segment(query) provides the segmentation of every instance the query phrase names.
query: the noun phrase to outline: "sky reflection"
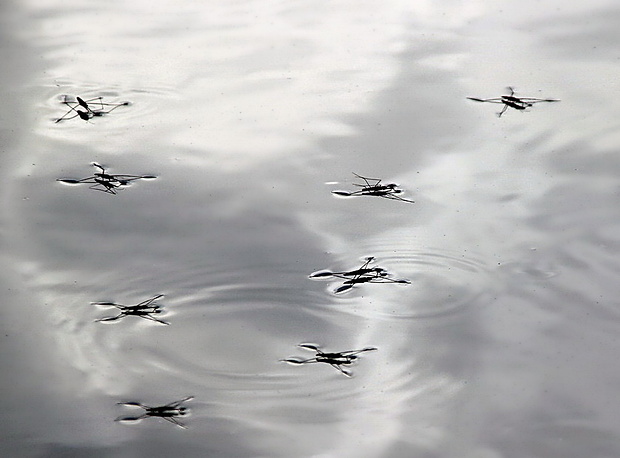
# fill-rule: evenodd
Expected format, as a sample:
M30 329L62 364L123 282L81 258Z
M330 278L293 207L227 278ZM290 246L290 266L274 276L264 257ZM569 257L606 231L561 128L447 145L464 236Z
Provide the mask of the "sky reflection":
M3 61L15 62L3 78L2 232L5 304L3 308L2 386L7 398L1 417L7 437L0 449L12 456L272 456L381 457L616 456L620 450L613 393L620 376L614 364L619 317L615 310L618 236L616 102L612 97L618 65L611 49L617 7L608 1L576 5L531 2L500 6L488 1L337 3L243 1L202 3L155 2L59 3L51 1L4 5L0 31ZM307 278L312 271L353 269L367 255L409 285L361 285L341 297ZM329 349L379 348L355 367L351 379L324 365L292 368L280 362L302 341ZM119 402L133 400L155 405L193 395L187 431L156 419L133 425L115 423ZM86 176L85 167L94 160L110 170L158 176L111 195L56 183L57 178ZM166 327L138 319L123 319L109 326L94 321L106 315L91 302L135 303L165 293ZM380 199L337 199L330 191L351 186L352 172L393 182L410 193L415 205ZM527 95L558 97L562 102L496 118L488 106L466 101L467 96L500 94L508 84ZM131 101L131 105L87 122L53 123L67 109L57 98L63 94Z

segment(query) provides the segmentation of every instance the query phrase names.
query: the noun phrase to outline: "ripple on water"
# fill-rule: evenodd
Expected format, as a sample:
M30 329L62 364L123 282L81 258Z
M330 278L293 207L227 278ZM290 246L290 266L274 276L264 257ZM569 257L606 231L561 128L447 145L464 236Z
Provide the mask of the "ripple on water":
M47 99L42 102L39 109L48 115L41 118L37 131L42 135L56 139L67 140L78 132L83 133L85 128L89 128L88 133L89 145L98 138L94 135L99 132L99 139L104 145L106 136L129 128L133 129L142 124L142 119L156 112L158 99L169 99L173 97L173 88L123 88L111 86L104 84L98 85L91 83L66 82L49 87L47 93ZM68 112L70 108L63 101L75 101L77 96L85 100L94 99L101 97L104 103L123 103L127 102L127 106L120 106L108 114L85 121L79 117L56 122L60 118ZM84 141L84 136L80 135L73 139L74 142ZM101 107L94 101L91 106L95 110Z
M345 296L335 298L341 303L353 308L362 316L405 319L430 318L451 315L488 303L494 296L495 286L491 273L491 268L482 257L465 249L461 251L431 247L420 249L408 247L395 247L391 242L389 246L377 244L364 247L368 254L375 257L375 264L385 269L396 279L407 279L411 284L371 284L361 285ZM329 285L332 292L334 285Z
M304 339L317 336L316 330L327 333L337 324L331 323L333 315L316 311L314 295L302 292L306 279L298 273L272 272L272 277L249 280L254 270L250 267L241 270L212 265L163 266L161 270L144 270L132 263L94 276L76 271L56 273L53 279L44 274L49 268L31 268L31 281L47 298L55 316L53 325L62 333L64 350L75 366L89 375L92 386L109 393L131 393L122 380L140 380L140 387L135 393L158 391L150 386L160 380L174 380L176 385L186 387L196 393L213 390L265 392L262 397L273 400L274 391L294 399L305 379L339 379L340 374L328 367L314 367L307 371L289 367L278 360L300 353L295 345ZM156 301L164 310L157 317L169 323L168 327L136 316L127 316L112 322L99 322L95 320L119 314L116 308L93 304L93 302L111 302L127 305L136 304L158 294L165 295ZM318 390L316 396L327 395Z
M276 389L279 396L294 396L307 379L338 379L341 375L327 367L297 368L281 363L280 359L305 353L295 346L305 338L319 334L337 326L331 321L333 315L315 313L314 308L302 304L313 301L313 297L298 294L299 304L292 304L291 300L299 290L269 284L232 282L227 285L222 284L212 285L179 298L170 308L174 307L174 314L170 318L171 326L163 331L168 335L159 342L151 342L146 349L151 354L145 355L171 376L197 386L233 391L251 390L258 396L257 392L264 392L263 397L272 398ZM320 389L314 394L321 395Z

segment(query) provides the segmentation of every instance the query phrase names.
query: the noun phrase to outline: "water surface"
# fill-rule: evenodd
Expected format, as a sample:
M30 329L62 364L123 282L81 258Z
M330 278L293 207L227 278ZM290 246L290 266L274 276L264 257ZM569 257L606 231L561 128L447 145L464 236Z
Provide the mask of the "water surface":
M616 309L619 233L617 134L617 6L609 0L581 4L525 2L501 7L489 1L410 5L406 2L117 2L74 2L18 2L3 7L2 56L14 63L4 77L2 163L4 293L2 345L4 406L2 450L9 456L76 456L385 457L614 457L620 455L620 428L614 396L620 377L615 364L620 317ZM307 279L315 270L353 270L366 256L411 285L367 284L342 295L332 294L336 283ZM378 351L362 355L350 379L325 364L291 367L278 360L301 354L300 342L313 342L332 352L376 346ZM127 412L117 401L161 405L192 395L186 431L152 417L133 425L112 421ZM156 175L158 179L139 181L113 195L55 181L92 175L93 160L115 173ZM137 303L160 293L168 327L132 316L108 324L94 321L114 312L90 302ZM354 173L398 183L415 205L372 197L336 198L333 189L353 189ZM62 95L132 102L104 117L53 123L64 111ZM561 102L495 116L498 106L466 100L504 95L509 84L522 96L559 98Z

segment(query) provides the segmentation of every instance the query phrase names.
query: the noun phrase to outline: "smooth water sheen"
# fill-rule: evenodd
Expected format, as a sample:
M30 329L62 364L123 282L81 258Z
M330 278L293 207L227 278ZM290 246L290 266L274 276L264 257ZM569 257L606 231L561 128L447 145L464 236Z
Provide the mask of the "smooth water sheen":
M0 318L2 404L0 454L9 457L228 457L615 458L620 456L618 387L620 232L618 53L620 6L612 0L583 2L406 1L141 1L27 0L4 3L0 19L1 53L3 65L1 147L3 303ZM405 284L363 284L337 296L338 280L314 281L307 276L319 270L346 271L359 267L368 256ZM314 356L296 345L305 341L329 351L379 348L361 355L349 379L327 364L287 365L280 359ZM93 175L92 161L104 165L110 173L158 176L152 180L138 180L114 195L56 181ZM139 412L118 402L161 405L190 396L184 430L155 417L132 424L113 420ZM119 312L91 302L138 303L159 294L168 326L131 316L107 323L95 321ZM367 196L341 198L331 191L355 189L355 173L396 183L415 204ZM132 103L102 117L53 122L66 112L62 95ZM506 95L508 85L520 96L562 99L559 103L539 103L525 112L509 109L498 119L499 106L465 99Z

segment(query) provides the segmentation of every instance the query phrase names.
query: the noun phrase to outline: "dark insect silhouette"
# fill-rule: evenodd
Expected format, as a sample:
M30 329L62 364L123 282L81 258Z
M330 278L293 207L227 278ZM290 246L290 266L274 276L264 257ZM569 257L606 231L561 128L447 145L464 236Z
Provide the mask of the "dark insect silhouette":
M149 175L108 174L103 166L95 162L90 164L101 171L96 173L91 176L80 179L57 179L57 181L67 184L93 184L88 188L110 194L116 195L119 188L127 186L133 181L143 179L155 179L157 176Z
M181 406L181 404L194 398L191 396L185 398L165 405L153 407L142 404L138 402L121 402L117 404L133 407L141 407L145 412L138 416L122 416L115 419L115 421L124 422L135 422L150 417L158 417L185 429L187 427L176 418L184 416L190 411L187 407Z
M330 365L346 376L350 377L354 374L341 366L350 366L356 362L361 353L378 350L374 347L367 347L360 350L355 350L339 352L323 352L317 345L308 343L303 343L298 345L301 348L315 352L315 356L312 358L306 359L294 357L280 360L280 361L295 365L299 365L317 363L325 363Z
M332 191L333 194L344 197L367 196L374 196L392 200L397 200L410 203L416 203L413 201L400 196L404 191L398 188L398 185L394 183L382 184L382 179L364 177L355 173L352 174L364 181L364 183L353 183L354 186L362 188L356 191L348 191L338 190Z
M320 279L339 278L345 280L342 285L335 289L334 293L338 294L350 290L356 285L366 283L387 283L410 284L409 280L391 278L389 273L383 268L376 266L370 266L370 263L374 261L375 257L367 257L361 267L350 271L338 272L334 272L327 270L323 270L312 273L308 278L315 279Z
M518 97L514 96L514 88L508 87L510 94L501 96L496 98L483 99L471 97L467 97L467 99L479 102L483 102L499 104L503 104L502 110L496 114L501 117L509 106L510 107L520 111L523 111L537 103L544 102L558 102L561 100L555 99L545 99L526 97Z
M163 307L154 302L165 296L161 294L134 305L125 305L108 302L93 302L92 305L105 306L109 306L117 308L121 312L117 315L96 320L98 322L107 322L116 321L127 316L136 316L148 320L157 322L165 325L169 325L169 323L151 315L163 313Z
M100 117L111 112L121 106L126 106L130 105L130 102L113 103L107 103L103 102L103 96L85 100L77 96L75 101L63 95L62 105L63 104L70 108L66 113L55 121L56 123L72 119L78 117L84 121L88 121L95 117Z

